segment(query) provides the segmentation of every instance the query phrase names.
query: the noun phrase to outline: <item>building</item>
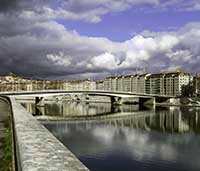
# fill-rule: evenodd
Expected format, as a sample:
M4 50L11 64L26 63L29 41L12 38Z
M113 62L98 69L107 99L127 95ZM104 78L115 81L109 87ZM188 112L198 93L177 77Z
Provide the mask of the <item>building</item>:
M124 77L125 76L118 76L117 79L117 91L124 91L123 85L124 86L123 84L124 82L123 83Z
M165 88L165 83L164 74L160 73L155 73L157 74L151 74L147 75L145 81L146 81L145 84L146 85L145 88L146 94L165 94L164 91L165 91L164 86Z
M199 73L195 75L194 82L195 94L198 96L200 96L200 73Z
M191 74L186 72L178 71L177 72L173 72L159 73L149 75L146 80L146 93L149 94L155 94L164 95L177 96L181 95L183 85L189 85L193 78Z
M63 83L63 90L76 90L74 91L78 90L87 91L93 90L96 90L96 82L88 80L75 80L71 81L68 81Z
M123 91L130 92L132 91L132 77L134 76L130 75L126 75L128 76L124 76L123 79Z
M104 79L103 84L104 90L109 90L107 91L111 90L111 79L113 78L110 77L108 77Z
M149 74L149 73L132 75L118 76L107 77L103 80L99 81L83 80L63 81L53 80L35 80L19 77L13 74L9 74L8 76L1 76L0 79L1 86L0 87L0 91L24 91L43 90L47 90L51 89L58 90L82 90L89 91L94 90L117 91L132 92L144 94L156 94L161 95L180 96L182 92L182 88L184 85L188 85L192 82L194 83L195 89L196 94L200 94L200 74L197 74L194 80L190 73L179 71L174 72L166 72Z
M103 80L99 81L96 81L96 90L104 90L104 84Z
M137 93L146 94L153 94L164 95L177 96L181 95L182 87L185 85L189 85L192 80L193 76L189 73L180 71L175 71L177 72L168 72L149 74L150 73L130 75L114 77L109 77L105 78L102 82L97 82L97 90L118 91L133 92ZM199 87L200 81L196 83ZM199 77L199 81L200 79L200 75ZM199 89L196 90L199 91Z
M137 78L137 93L146 94L146 90L147 88L146 85L147 87L146 82L148 78L149 75L151 75L146 73L144 74L138 75Z
M137 92L138 90L138 79L139 75L135 74L137 75L132 75L131 78L131 92Z
M165 75L165 95L168 95L177 96L181 95L182 91L182 87L185 85L189 85L193 80L193 76L190 73L179 71L175 72L173 72L167 73Z

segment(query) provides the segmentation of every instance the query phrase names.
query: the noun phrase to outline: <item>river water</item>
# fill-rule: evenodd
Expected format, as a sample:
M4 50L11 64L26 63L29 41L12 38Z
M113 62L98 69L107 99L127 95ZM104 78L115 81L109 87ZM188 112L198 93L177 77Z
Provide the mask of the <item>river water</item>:
M139 106L133 105L112 106L108 103L79 103L61 102L59 103L50 103L45 105L45 108L38 108L35 110L34 106L30 104L24 104L29 111L35 114L53 116L61 118L70 118L69 121L57 121L41 122L65 145L92 171L167 171L195 171L200 170L200 108L182 108L178 107L160 108L140 108Z

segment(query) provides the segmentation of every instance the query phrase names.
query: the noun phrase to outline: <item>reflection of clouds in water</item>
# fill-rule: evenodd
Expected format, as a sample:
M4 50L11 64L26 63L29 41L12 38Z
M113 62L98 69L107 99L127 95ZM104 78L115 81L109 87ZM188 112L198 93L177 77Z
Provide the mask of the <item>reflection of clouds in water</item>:
M112 145L113 141L116 131L116 129L112 127L95 127L92 131L92 135L97 138L102 142L103 142L107 145Z
M171 145L173 144L163 144L163 141L157 140L157 139L152 141L152 138L150 138L150 135L145 132L138 131L127 129L119 129L121 130L111 127L97 127L92 130L92 135L101 140L106 146L110 146L115 147L116 143L116 137L121 138L119 137L124 137L121 141L123 144L125 141L125 144L128 148L130 151L132 156L138 160L142 160L145 158L150 158L148 159L154 158L158 158L162 160L175 160L177 157L177 153L176 149Z
M154 140L150 137L151 135L145 132L137 131L133 130L125 129L124 132L126 135L127 145L130 147L132 155L138 159L141 160L143 160L143 158L158 158L164 160L173 160L177 158L177 153L176 149L171 145L173 144L164 144L166 143L161 140L155 139Z
M159 144L159 149L158 151L162 159L167 160L171 160L171 161L177 158L178 156L177 151L172 145L166 144L165 145Z
M178 164L182 167L190 168L200 168L200 156L199 158L200 151L199 144L200 140L200 136L191 133L185 134L170 134L166 133L164 134L157 132L152 131L150 132L128 128L110 126L93 122L87 123L80 123L60 124L52 126L53 132L55 132L59 137L63 138L66 143L73 144L76 152L79 156L85 156L100 157L102 161L105 156L113 157L111 155L127 155L131 160L146 163L158 164L167 163L170 165L174 164ZM72 139L77 140L82 140L79 142L73 141Z

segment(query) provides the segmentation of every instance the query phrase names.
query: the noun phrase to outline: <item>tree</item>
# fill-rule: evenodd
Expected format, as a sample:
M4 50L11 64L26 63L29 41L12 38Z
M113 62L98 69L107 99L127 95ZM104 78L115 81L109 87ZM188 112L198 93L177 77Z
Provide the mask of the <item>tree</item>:
M181 94L182 97L190 97L194 96L195 92L195 88L194 88L193 84L189 83L188 85L182 85Z

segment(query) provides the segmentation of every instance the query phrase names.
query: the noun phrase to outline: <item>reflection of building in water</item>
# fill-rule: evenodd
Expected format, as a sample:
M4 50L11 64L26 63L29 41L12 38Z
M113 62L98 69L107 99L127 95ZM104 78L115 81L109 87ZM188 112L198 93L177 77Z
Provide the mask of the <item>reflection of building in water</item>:
M63 103L63 116L83 116L94 115L110 113L111 111L111 104L107 103L103 104L87 103L89 104L81 103Z
M45 107L37 107L35 108L34 104L32 104L28 103L24 104L25 108L31 113L38 115L56 116L61 117L65 117L70 116L68 117L75 116L91 116L102 115L118 113L128 113L135 112L139 111L139 105L119 105L114 106L109 103L82 103L72 102L64 101L66 102L58 103L54 103L56 102L50 103L45 103Z
M189 131L189 126L185 120L183 118L181 111L178 109L174 109L176 110L165 111L161 111L158 113L160 114L155 117L155 121L152 125L152 128L155 129L160 130L164 132L185 132Z
M190 108L170 107L170 110L164 109L162 110L160 109L156 111L138 111L138 106L130 105L115 106L115 108L108 103L75 103L66 102L64 103L50 103L45 104L45 108L38 109L41 114L52 116L60 116L64 117L79 116L95 116L93 120L117 127L128 127L139 128L147 130L156 130L164 132L175 132L180 133L192 131L200 133L200 109ZM33 104L27 104L26 106L27 110L31 113L35 113L35 108ZM98 115L103 115L105 116L98 117ZM108 114L115 114L116 115L110 115Z
M33 103L22 103L22 104L26 109L28 112L34 114L35 112L35 108Z
M72 102L74 103L68 102L64 102L61 104L56 106L57 110L56 114L57 113L60 112L59 116L66 116L64 117L71 116L88 116L103 115L115 113L132 112L138 111L139 110L139 106L137 105L131 105L113 106L109 103L80 103ZM54 112L53 114L51 111L52 109L51 104L47 104L45 105L46 111L46 115L51 115L56 113ZM56 104L57 103L53 104L56 105ZM52 114L49 113L51 112ZM55 109L54 110L55 112Z
M63 110L62 103L51 103L49 104L45 104L45 115L52 116L62 116Z
M126 117L123 118L123 117L104 120L105 124L110 124L118 127L120 126L124 127L128 127L139 128L147 130L156 130L164 132L175 132L180 133L187 132L193 130L198 133L200 129L200 119L199 114L200 116L200 111L192 113L188 111L188 114L183 114L182 110L178 108L168 110L160 111L151 115L149 111L145 113L145 112L130 116Z

